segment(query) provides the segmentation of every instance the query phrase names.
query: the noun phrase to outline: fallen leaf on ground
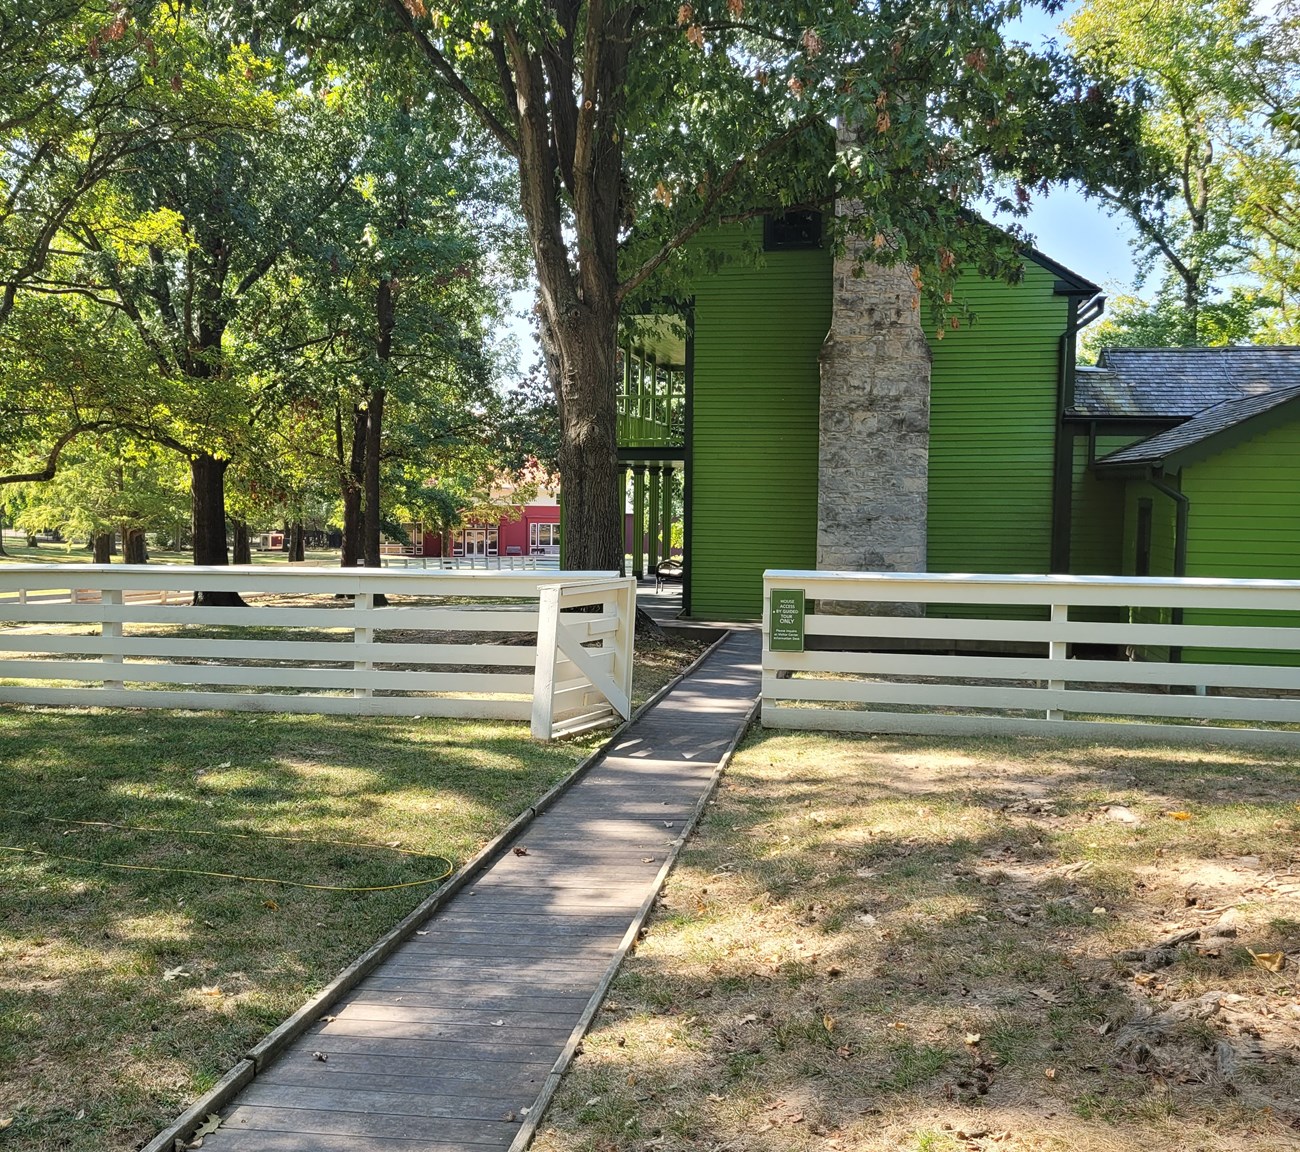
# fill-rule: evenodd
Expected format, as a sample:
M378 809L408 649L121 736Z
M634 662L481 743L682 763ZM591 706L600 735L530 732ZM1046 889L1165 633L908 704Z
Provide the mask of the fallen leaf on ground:
M836 1024L834 1017L829 1014L824 1014L823 1019L823 1025L828 1034L829 1033L833 1032Z
M190 976L189 972L185 970L183 965L179 965L175 967L167 970L163 973L163 981L170 982L180 978Z
M1271 972L1279 972L1284 968L1286 961L1286 956L1284 952L1258 953L1251 949L1247 949L1257 966Z
M1057 1077L1057 1068L1046 1068L1044 1071L1044 1076L1050 1080L1055 1080Z
M219 996L223 995L223 989L219 986L204 986L199 989L200 995L209 996Z
M528 849L522 845L518 845L513 848L513 854L517 856L525 856L529 855Z
M196 1138L205 1136L217 1131L221 1124L221 1117L216 1113L209 1113L203 1122L196 1130L194 1134Z
M14 1117L0 1117L0 1132L12 1126L14 1122Z
M966 1033L964 1040L965 1044L972 1047L977 1045L982 1041L982 1036L979 1032Z
M278 910L279 906L277 902L273 899L269 899L263 900L263 906L270 910Z
M1185 811L1177 811L1169 813L1170 818L1181 821L1186 821L1192 819L1192 813Z

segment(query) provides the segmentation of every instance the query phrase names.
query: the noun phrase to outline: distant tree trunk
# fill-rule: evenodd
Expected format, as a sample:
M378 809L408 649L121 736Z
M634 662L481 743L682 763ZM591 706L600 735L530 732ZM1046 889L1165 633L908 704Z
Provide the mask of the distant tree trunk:
M123 550L124 562L128 564L144 564L148 561L145 532L139 527L125 526L122 530L123 536Z
M111 562L112 544L112 532L99 532L94 535L92 540L93 562L100 564L107 564Z
M0 512L0 556L9 556L4 545L4 520L2 512Z
M290 527L288 538L289 542L288 556L289 562L302 562L305 558L305 533L303 523L296 520Z
M384 389L376 389L371 392L366 413L364 475L363 550L365 566L381 567L381 536L380 449L385 393Z
M232 564L251 564L251 548L247 521L232 518L231 522L232 534Z
M193 522L193 548L195 565L228 566L226 522L224 499L224 476L230 462L204 453L191 459ZM218 607L241 607L245 603L236 591L196 591L193 602L195 606Z
M340 440L340 464L343 475L342 503L343 507L343 524L341 554L341 567L358 566L362 561L362 499L364 488L364 466L366 435L366 413L358 409L353 413L353 432L350 454L345 453Z
M26 538L27 547L34 548L39 547L39 543L35 534L27 533Z

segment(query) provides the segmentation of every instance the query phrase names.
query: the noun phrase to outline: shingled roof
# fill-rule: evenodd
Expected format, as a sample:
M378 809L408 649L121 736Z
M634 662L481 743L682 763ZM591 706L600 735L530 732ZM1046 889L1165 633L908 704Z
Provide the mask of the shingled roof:
M1300 385L1300 346L1255 346L1214 348L1124 348L1103 350L1097 367L1077 369L1073 413L1084 416L1166 419L1189 418L1212 406L1249 396L1257 396Z
M1215 405L1185 423L1103 457L1095 463L1099 470L1143 468L1164 468L1207 455L1208 442L1230 433L1236 433L1238 440L1248 438L1254 431L1243 427L1250 421L1300 398L1300 383L1288 388L1241 397Z

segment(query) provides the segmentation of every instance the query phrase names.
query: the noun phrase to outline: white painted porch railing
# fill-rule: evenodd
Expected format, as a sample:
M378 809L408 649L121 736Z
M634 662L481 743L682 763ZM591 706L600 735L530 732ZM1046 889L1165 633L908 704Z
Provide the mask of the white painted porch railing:
M1251 613L1300 613L1300 581L1060 576L809 572L769 570L764 576L764 638L761 718L765 727L865 732L968 735L1051 734L1246 744L1300 743L1300 731L1254 725L1300 725L1300 667L1228 662L1227 652L1247 650L1300 660L1300 630L1263 617L1251 624ZM772 590L802 589L807 605L804 652L770 650ZM1114 645L1118 652L1195 648L1207 662L1075 658L1075 645ZM1029 607L1047 619L944 618L936 611L956 604L994 611ZM1178 610L1246 613L1229 624L1149 622ZM1080 610L1119 609L1119 622L1080 619ZM817 613L818 600L850 612L848 602L859 602L864 614ZM926 616L895 614L888 605L930 606ZM905 650L915 640L931 650Z
M166 565L0 565L0 702L94 706L167 707L345 714L450 716L531 721L534 735L544 739L629 715L636 582L613 574L594 572L453 572L254 566L204 568ZM189 601L196 590L240 593L250 601L247 607L193 607ZM501 642L513 634L541 634L547 646ZM427 632L458 634L430 643ZM560 613L572 605L589 607L582 613ZM380 593L390 598L387 606L374 605Z

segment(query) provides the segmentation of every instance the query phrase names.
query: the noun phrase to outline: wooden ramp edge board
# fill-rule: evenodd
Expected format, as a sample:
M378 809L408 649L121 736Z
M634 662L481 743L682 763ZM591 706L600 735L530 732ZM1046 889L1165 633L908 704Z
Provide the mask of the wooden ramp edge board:
M175 1152L176 1145L188 1143L209 1114L226 1109L246 1086L283 1051L309 1030L319 1017L350 992L458 892L486 871L516 837L618 746L630 728L717 652L735 633L723 632L691 665L657 691L575 769L522 812L448 880L298 1010L254 1046L232 1069L138 1152ZM553 1090L544 1093L548 1101Z

